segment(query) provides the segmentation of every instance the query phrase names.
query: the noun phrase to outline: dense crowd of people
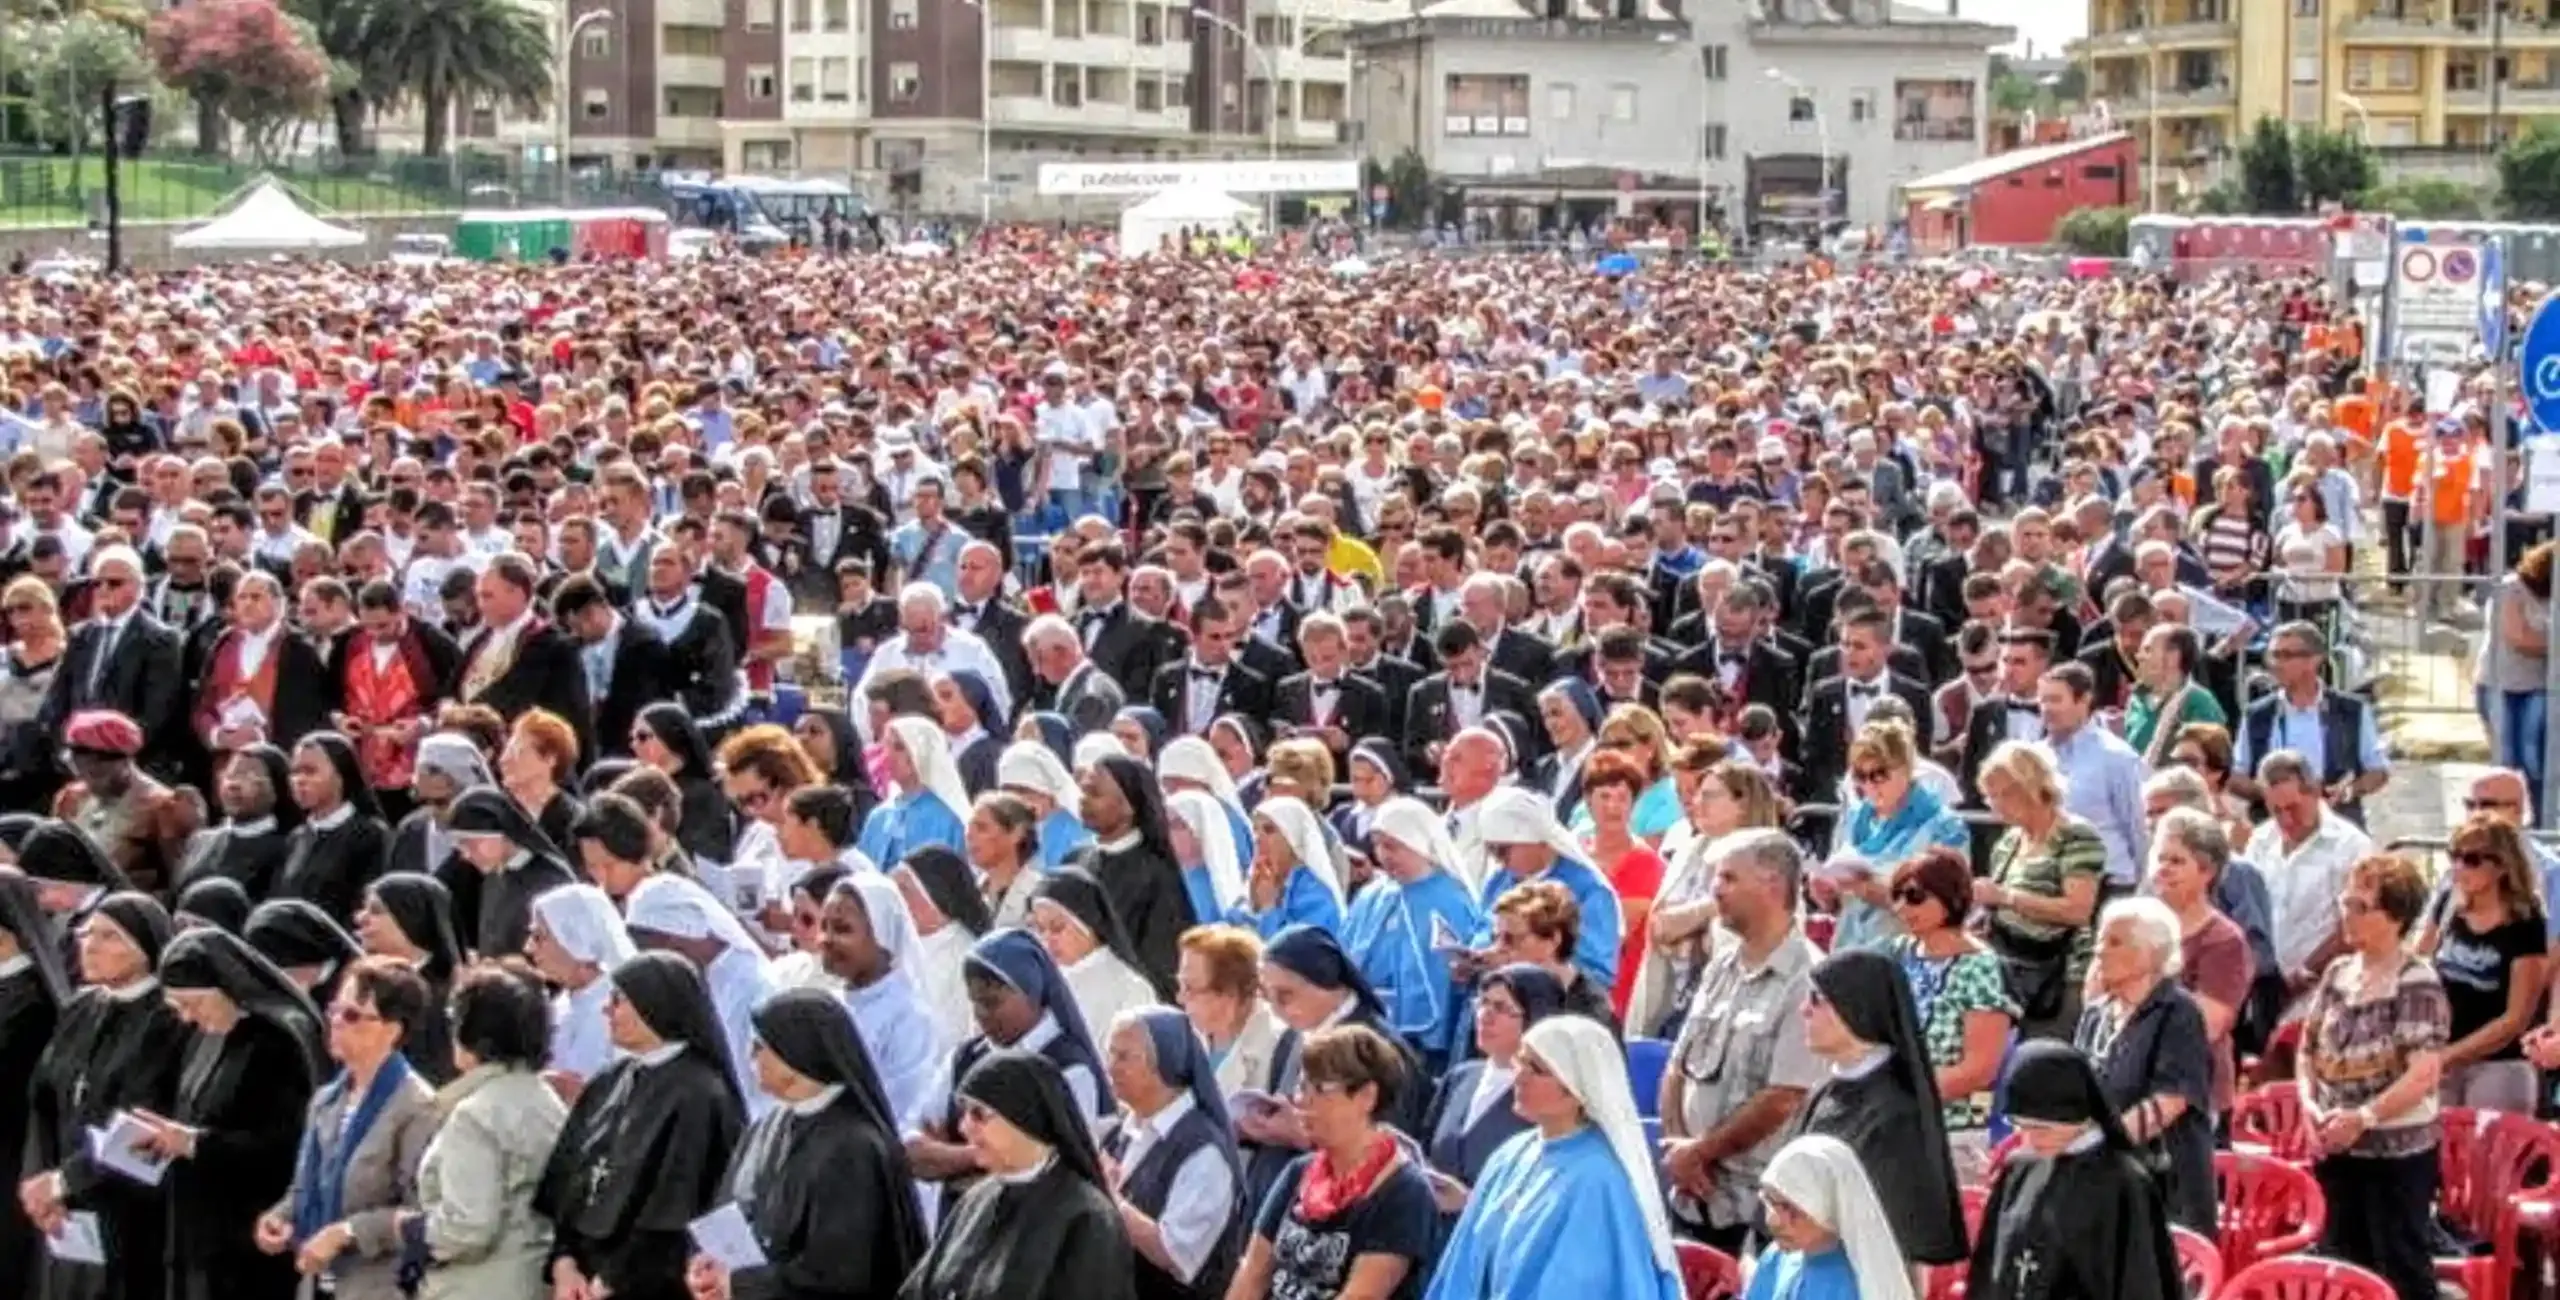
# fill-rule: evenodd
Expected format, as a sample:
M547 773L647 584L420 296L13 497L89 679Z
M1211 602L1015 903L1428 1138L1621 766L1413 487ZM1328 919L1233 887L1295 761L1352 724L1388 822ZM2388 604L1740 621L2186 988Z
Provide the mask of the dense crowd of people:
M2374 848L2361 809L2392 775L2370 701L2333 683L2356 546L2384 541L2389 574L2454 573L2490 488L2476 468L2492 412L2436 412L2367 379L2352 318L2316 282L2035 279L1928 268L1659 264L1608 276L1568 253L1380 261L1356 278L1277 255L1103 260L1026 240L956 258L428 268L274 265L0 283L0 614L0 1150L25 1152L0 1229L0 1287L47 1300L509 1300L1678 1298L1701 1247L1749 1264L1749 1300L1910 1300L1934 1269L1966 1274L1973 1300L2173 1295L2172 1229L2217 1232L2215 1165L2248 1059L2293 1060L2334 1254L2428 1298L2440 1105L2536 1111L2560 1038L2544 1024L2550 859L2525 836L2539 782L2503 769L2477 783L2444 880ZM2541 590L2511 577L2490 596L2519 645L2548 637Z

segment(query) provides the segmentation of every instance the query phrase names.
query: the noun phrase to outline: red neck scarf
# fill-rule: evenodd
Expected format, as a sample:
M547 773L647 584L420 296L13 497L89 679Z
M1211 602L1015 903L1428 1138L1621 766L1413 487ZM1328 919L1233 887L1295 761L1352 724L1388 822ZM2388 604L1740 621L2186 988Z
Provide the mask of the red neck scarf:
M1380 1132L1372 1136L1370 1149L1357 1166L1344 1172L1334 1169L1330 1155L1320 1150L1314 1156L1299 1185L1297 1206L1301 1219L1314 1223L1332 1220L1365 1197L1394 1162L1398 1148L1393 1136Z

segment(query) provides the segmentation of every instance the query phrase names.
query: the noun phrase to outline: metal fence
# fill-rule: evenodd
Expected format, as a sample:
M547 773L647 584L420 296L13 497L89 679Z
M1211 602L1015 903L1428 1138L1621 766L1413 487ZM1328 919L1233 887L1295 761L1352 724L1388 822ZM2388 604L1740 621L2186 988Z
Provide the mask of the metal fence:
M355 217L451 212L468 207L558 206L664 206L655 176L573 168L565 181L556 168L507 156L463 152L440 158L391 154L364 157L306 156L266 163L190 153L152 152L122 163L119 189L123 219L134 222L199 220L213 214L229 196L262 177L273 176L323 213ZM37 152L0 152L0 227L82 226L103 219L104 165L100 156Z

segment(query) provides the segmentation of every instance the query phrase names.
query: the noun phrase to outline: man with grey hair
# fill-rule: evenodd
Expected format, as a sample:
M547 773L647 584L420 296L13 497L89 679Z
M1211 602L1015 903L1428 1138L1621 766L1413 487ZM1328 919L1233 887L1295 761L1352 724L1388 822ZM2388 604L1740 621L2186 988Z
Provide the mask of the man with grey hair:
M2312 763L2298 751L2276 750L2258 766L2258 780L2270 817L2253 832L2242 856L2263 875L2270 892L2272 933L2277 963L2294 998L2310 988L2329 960L2346 951L2339 931L2337 902L2355 863L2373 850L2371 838L2332 809Z
M1001 727L1013 715L1008 678L1001 663L977 634L948 625L944 618L949 603L941 587L926 581L914 581L901 588L898 601L899 634L884 641L875 651L848 698L859 700L870 683L882 674L897 669L913 670L926 676L957 671L975 672L987 686L996 706L990 722ZM867 710L853 710L856 727L866 742L872 741Z
M1056 614L1043 614L1031 620L1023 635L1035 684L1027 707L1057 712L1067 717L1079 734L1105 730L1127 702L1119 684L1089 659L1081 636L1069 621Z
M44 732L58 737L72 714L89 709L109 709L133 719L145 735L143 765L157 775L177 776L170 741L182 719L184 635L142 610L144 565L129 546L113 545L100 548L91 560L91 617L72 629L38 716Z
M1664 1166L1674 1192L1673 1209L1695 1237L1722 1250L1738 1251L1758 1220L1758 1182L1787 1124L1824 1071L1807 1046L1804 1023L1812 967L1820 957L1795 922L1803 852L1782 830L1758 829L1731 834L1707 848L1716 868L1712 893L1725 929L1678 1027L1676 1043L1661 1082ZM1652 1033L1666 1026L1630 1026L1631 1032Z

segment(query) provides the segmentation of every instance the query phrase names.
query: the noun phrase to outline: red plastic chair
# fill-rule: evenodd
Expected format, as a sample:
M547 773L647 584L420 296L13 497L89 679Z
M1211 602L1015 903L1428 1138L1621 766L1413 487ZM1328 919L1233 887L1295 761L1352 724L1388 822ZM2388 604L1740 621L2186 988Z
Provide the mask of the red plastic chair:
M2311 1130L2305 1118L2298 1084L2291 1080L2267 1084L2236 1099L2231 1120L2232 1148L2247 1154L2264 1155L2295 1164L2308 1164L2314 1157Z
M2273 1158L2218 1151L2213 1159L2219 1190L2219 1244L2227 1273L2239 1273L2260 1262L2307 1249L2319 1240L2326 1220L2325 1196L2309 1171Z
M1962 1300L1968 1287L1970 1262L1963 1260L1947 1264L1927 1266L1924 1270L1924 1300ZM1960 1189L1963 1221L1969 1243L1978 1240L1990 1193L1985 1187L1966 1186Z
M2450 1192L2439 1202L2443 1214L2455 1227L2489 1247L2489 1253L2436 1260L2436 1276L2459 1285L2471 1300L2507 1300L2518 1270L2522 1227L2548 1225L2555 1211L2549 1200L2560 1190L2560 1132L2523 1114L2480 1112L2466 1131L2463 1187L2458 1201ZM2447 1133L2455 1132L2457 1116L2471 1119L2474 1113L2457 1108L2446 1112ZM2439 1162L2450 1167L2454 1158L2448 1153Z
M1724 1252L1696 1242L1681 1241L1675 1243L1686 1300L1735 1300L1743 1293L1743 1281L1738 1261Z
M2189 1229L2173 1226L2171 1231L2179 1262L2182 1283L2188 1300L2213 1300L2222 1287L2225 1270L2219 1247L2211 1240Z
M2213 1300L2397 1300L2391 1286L2377 1275L2349 1264L2305 1256L2262 1261L2229 1278Z
M2446 1107L2440 1111L2441 1131L2438 1154L2439 1168L2438 1209L2444 1220L2458 1225L2474 1222L2477 1196L2478 1149L2485 1127L2494 1114L2466 1107Z

